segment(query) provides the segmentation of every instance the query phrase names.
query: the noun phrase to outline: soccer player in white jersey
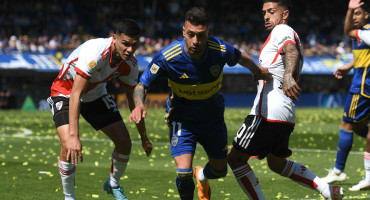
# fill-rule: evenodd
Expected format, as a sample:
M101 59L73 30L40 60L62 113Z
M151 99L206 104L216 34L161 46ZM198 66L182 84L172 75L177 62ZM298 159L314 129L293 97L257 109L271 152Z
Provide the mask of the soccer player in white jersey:
M344 33L353 38L352 50L354 55L354 61L348 68L342 67L337 69L334 74L339 79L341 79L343 75L347 74L354 67L354 76L352 80L352 84L348 94L342 122L341 123L340 135L338 144L337 157L335 166L323 180L328 182L341 181L346 180L346 175L344 172L345 163L352 146L354 133L366 139L367 143L364 155L365 178L355 185L349 188L350 191L357 191L365 189L370 189L370 133L369 125L370 111L370 70L369 66L370 62L370 25L368 21L369 16L368 5L360 0L350 0L349 3L344 25ZM353 113L348 115L347 113Z
M74 50L65 62L59 74L53 83L51 89L51 96L48 100L52 107L53 117L60 140L61 144L61 148L59 162L59 169L62 181L63 189L66 200L75 199L75 172L78 159L83 162L82 147L79 136L79 117L80 113L92 127L103 132L114 142L115 146L112 155L112 164L109 177L103 187L108 194L112 194L117 200L123 200L127 199L119 182L125 171L130 156L131 148L131 143L130 136L123 121L116 105L111 96L107 93L106 84L110 79L118 77L119 81L124 88L129 104L131 110L135 107L132 96L134 87L138 84L138 70L137 61L134 55L133 55L138 46L140 33L140 29L137 23L130 19L126 19L117 24L115 35L109 38L100 38L87 41ZM147 137L144 120L136 126L140 134L142 145L148 157L151 153L152 145Z
M272 76L271 80L260 80L258 86L258 90L251 113L247 116L244 122L234 138L233 145L228 155L228 162L241 188L250 199L265 199L260 187L259 182L248 162L249 158L253 157L261 159L267 157L267 161L269 168L273 171L302 185L315 190L319 192L324 198L333 200L342 199L343 193L343 189L338 186L332 186L321 180L307 168L301 164L291 161L286 160L292 153L288 146L290 135L294 128L295 122L295 116L294 101L297 101L300 96L301 90L297 84L303 61L300 39L295 31L287 25L288 19L290 12L290 2L287 0L263 0L263 6L262 11L265 23L265 29L271 32L260 52L259 61L259 65L267 67Z

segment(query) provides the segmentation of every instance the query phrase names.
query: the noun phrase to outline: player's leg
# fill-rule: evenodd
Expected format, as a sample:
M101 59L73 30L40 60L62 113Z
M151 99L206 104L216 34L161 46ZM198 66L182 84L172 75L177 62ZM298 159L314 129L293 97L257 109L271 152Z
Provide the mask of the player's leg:
M335 186L331 186L327 183L322 180L300 163L295 162L286 160L285 158L290 156L292 153L289 147L289 140L291 133L294 129L294 125L279 123L269 123L269 130L265 130L275 134L274 142L271 146L270 152L267 156L267 162L270 169L276 173L280 174L282 176L287 177L300 184L304 186L317 191L321 194L327 199L342 199L343 191L342 187Z
M235 177L241 188L248 197L253 200L258 200L265 199L260 186L258 179L252 169L249 165L247 161L250 159L250 155L262 158L266 155L265 151L266 147L265 145L269 145L264 138L264 133L259 131L263 121L260 117L250 115L246 117L244 122L238 131L235 137L233 142L233 146L230 150L228 154L227 159L229 165Z
M192 164L193 156L195 152L197 140L195 134L190 130L192 126L191 124L179 122L180 121L168 121L169 130L169 134L171 149L171 153L175 161L177 167L176 178L176 183L177 187L181 200L193 200L195 186L192 178L193 174Z
M123 175L125 171L130 157L131 145L131 141L130 136L119 112L111 96L110 95L106 95L91 102L83 103L81 105L81 114L85 119L88 122L97 130L101 130L103 132L112 140L115 145L112 155L112 162L111 169L109 175L109 179L105 182L103 187L105 191L109 194L113 194L117 200L127 199L123 192L123 188L120 187L120 179Z
M51 110L53 114L53 118L58 134L61 143L60 156L58 160L59 171L60 173L63 190L63 192L65 195L65 200L71 200L75 199L75 176L76 166L69 161L68 160L67 156L69 132L69 120L68 116L69 104L69 99L62 97L49 97L48 101L51 107Z

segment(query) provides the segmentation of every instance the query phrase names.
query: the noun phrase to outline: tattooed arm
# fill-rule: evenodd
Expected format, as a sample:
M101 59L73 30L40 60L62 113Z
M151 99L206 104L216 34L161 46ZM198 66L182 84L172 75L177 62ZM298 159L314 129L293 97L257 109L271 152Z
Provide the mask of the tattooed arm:
M137 125L141 120L143 118L145 118L147 113L145 109L144 104L145 97L147 93L148 88L144 86L140 81L139 83L135 88L133 94L133 100L135 104L135 108L132 111L130 117L129 115L129 120L130 122L134 121Z
M285 57L284 61L285 69L283 80L283 90L284 94L290 98L295 101L298 101L298 97L300 97L300 93L302 92L293 76L293 72L295 72L299 66L300 55L295 45L291 43L289 43L284 47Z
M153 146L152 148L152 144L148 138L146 133L146 129L144 119L143 119L136 123L136 124L138 131L141 137L142 146L145 151L148 158L151 153ZM135 108L134 97L134 89L130 88L124 88L128 102L131 111L132 113Z

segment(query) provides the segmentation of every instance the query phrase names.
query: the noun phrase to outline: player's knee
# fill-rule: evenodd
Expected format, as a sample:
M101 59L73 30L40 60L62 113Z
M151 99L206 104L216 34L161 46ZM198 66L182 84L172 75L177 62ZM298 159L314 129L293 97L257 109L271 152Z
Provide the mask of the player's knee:
M203 172L206 178L207 177L209 179L216 179L225 177L227 173L227 168L228 170L227 166L224 168L220 170L213 168L208 162L203 171Z
M181 168L177 168L177 177L182 180L189 179L191 179L193 175L193 169L191 168L187 168L183 169Z

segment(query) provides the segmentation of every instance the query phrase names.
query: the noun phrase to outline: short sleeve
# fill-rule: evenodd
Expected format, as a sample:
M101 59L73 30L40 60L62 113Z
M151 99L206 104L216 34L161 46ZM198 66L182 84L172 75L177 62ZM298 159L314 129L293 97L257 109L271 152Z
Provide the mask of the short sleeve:
M137 62L129 61L131 63L127 63L127 65L123 73L121 71L121 75L119 76L119 80L120 84L126 87L130 88L134 88L138 83L139 68L138 67Z
M274 43L275 46L276 44L277 49L281 50L286 44L291 43L296 44L295 40L294 31L292 28L286 25L277 25L273 30L271 34L272 34L272 40Z
M241 52L236 48L235 48L229 44L225 42L225 46L228 54L229 54L228 59L226 62L229 66L234 66L239 63L239 62L241 58Z
M370 30L356 30L357 41L358 40L363 41L365 43L369 46L370 46Z
M101 57L99 53L97 52L97 48L95 47L94 49L93 44L95 44L91 42L87 42L81 46L79 47L81 48L75 68L76 73L77 73L85 78L90 79L95 68L98 62Z
M162 58L163 58L162 54L163 53L159 52L153 57L153 59L143 73L140 79L140 82L143 83L146 87L150 87L155 80L156 80L160 77L165 74L165 63Z

